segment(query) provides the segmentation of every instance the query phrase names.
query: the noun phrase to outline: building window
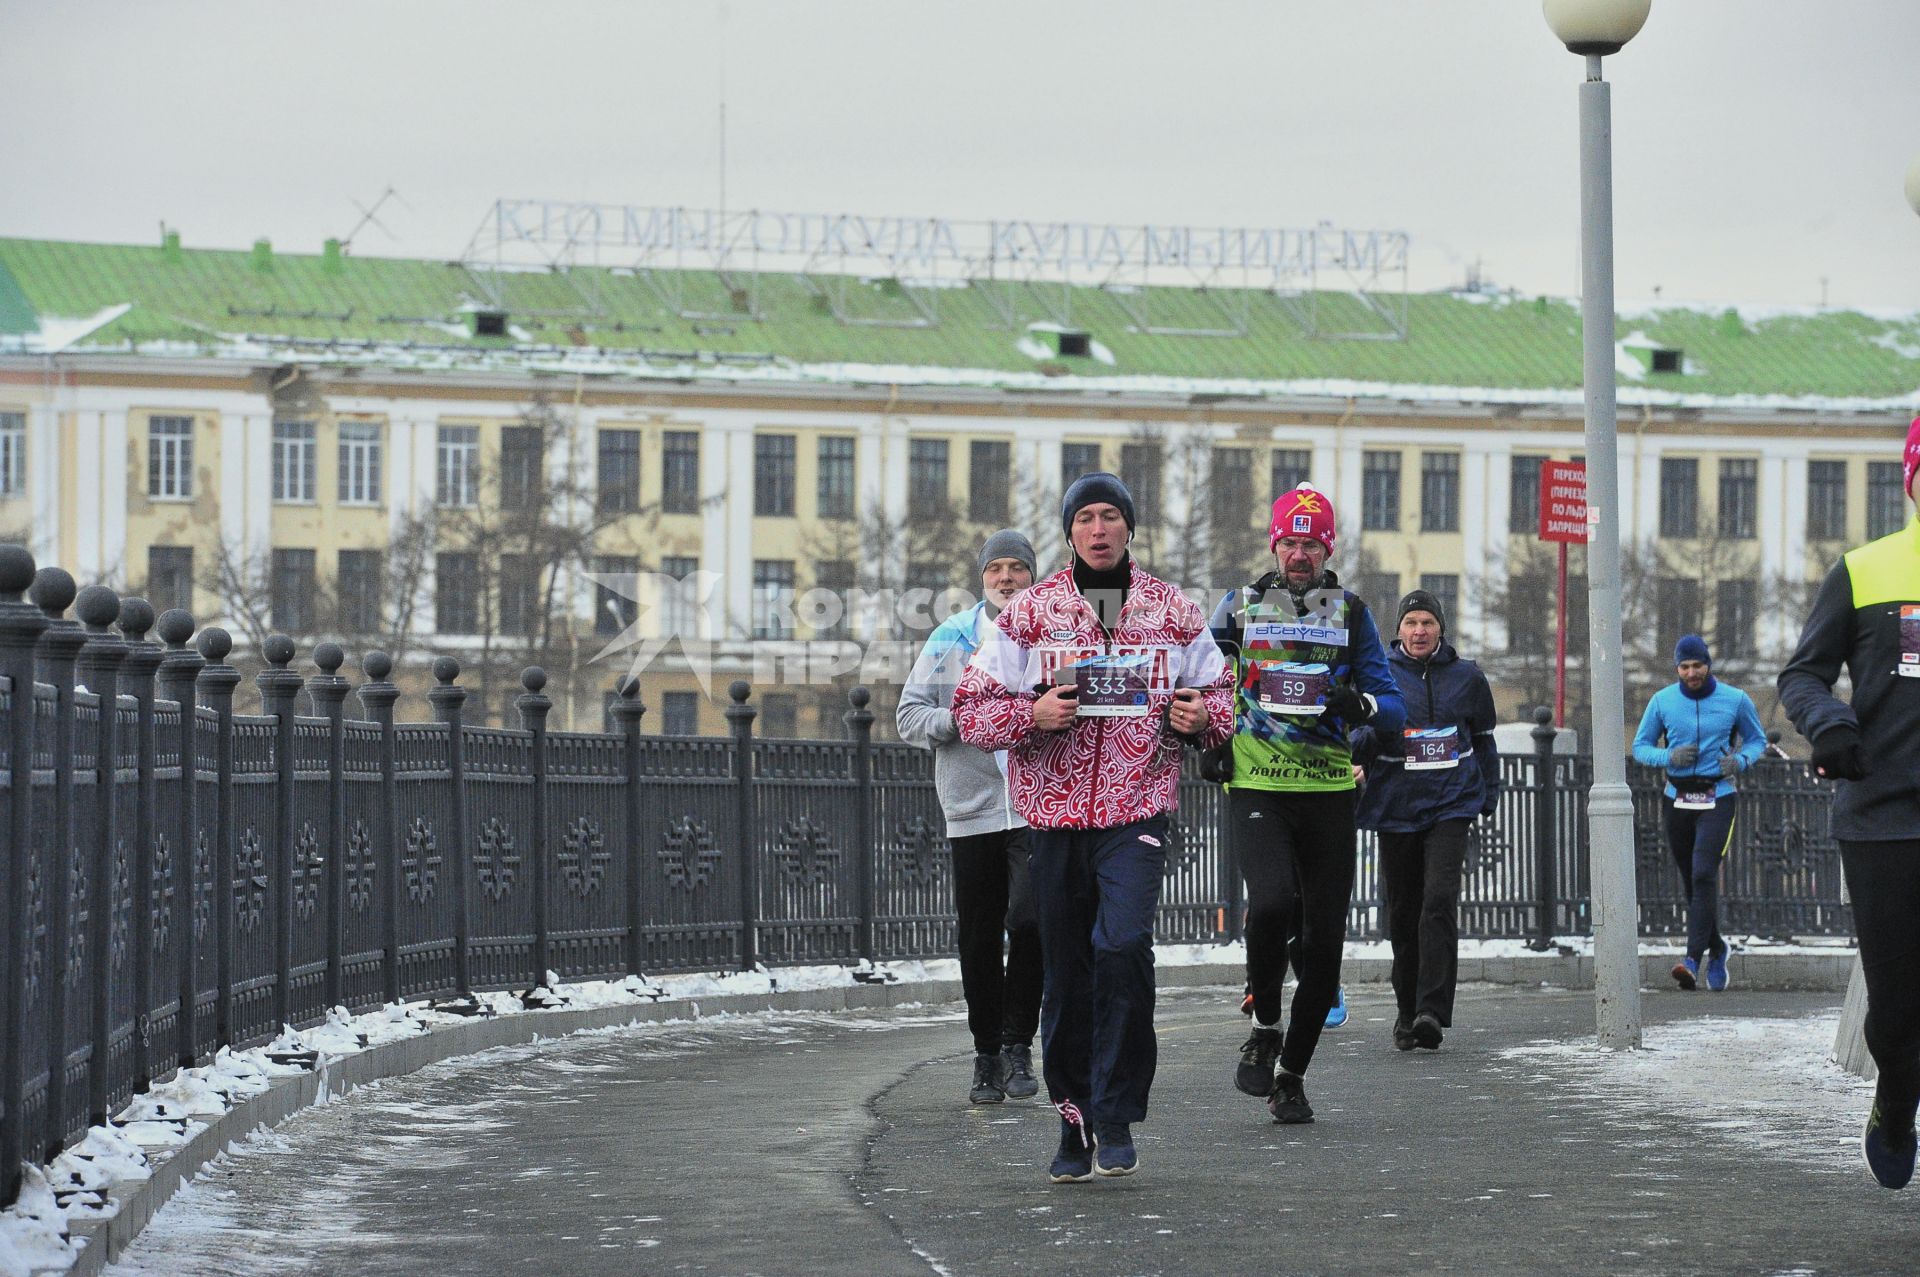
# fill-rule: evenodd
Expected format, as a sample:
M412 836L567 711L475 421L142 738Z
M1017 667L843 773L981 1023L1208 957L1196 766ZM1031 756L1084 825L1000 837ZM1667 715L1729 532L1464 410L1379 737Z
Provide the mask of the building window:
M338 458L339 462L338 491L339 501L344 504L378 504L381 499L382 483L381 428L377 423L347 422L339 425Z
M795 483L796 441L793 435L756 435L755 440L754 498L754 513L759 516L790 517L795 514Z
M376 550L343 550L337 554L336 581L338 624L341 632L351 635L374 635L382 628L382 600L383 554Z
M1061 448L1061 490L1063 495L1075 480L1085 474L1101 471L1103 467L1101 445L1096 443L1062 443Z
M542 429L537 426L508 426L501 429L500 474L500 504L502 509L513 511L532 511L540 508L545 499L544 438Z
M477 504L479 430L478 426L440 426L437 432L436 504L444 508L471 507Z
M663 586L668 591L661 603L661 636L698 637L699 629L694 604L678 586L699 571L699 559L691 556L668 556L661 559L660 574L671 582L673 586Z
M1454 574L1421 574L1420 579L1420 588L1434 596L1445 614L1444 626L1451 627L1457 621L1459 596L1459 576ZM1399 600L1391 602L1397 616Z
M446 552L437 554L435 565L435 616L437 633L445 634L474 634L480 631L481 583L477 555L467 552Z
M276 421L272 428L271 462L272 468L272 499L277 502L310 503L315 500L315 470L316 436L315 424L310 421Z
M1718 526L1722 538L1751 539L1756 535L1757 506L1757 460L1749 458L1723 458L1719 465Z
M1397 616L1397 606L1400 595L1400 578L1397 573L1374 571L1355 573L1353 589L1377 616Z
M661 505L663 513L680 514L698 513L699 505L699 434L691 431L667 431L663 439L662 498Z
M603 514L623 514L638 512L640 487L640 431L631 429L602 429L598 431L597 508Z
M315 628L316 552L312 549L275 549L270 552L270 620L274 630L291 635L305 634Z
M669 691L662 694L661 707L661 733L670 736L693 736L698 734L698 693L683 691Z
M908 494L910 503L918 508L937 507L947 502L949 487L948 445L945 439L917 439L909 441Z
M789 560L755 560L753 564L753 584L751 626L753 639L783 640L792 638L791 599L795 584L795 564Z
M1275 449L1271 455L1271 486L1274 499L1310 480L1312 451L1305 449Z
M629 596L634 592L631 588L617 589L600 581L594 581L594 634L604 636L619 635L634 623L638 614L638 602ZM628 578L630 583L639 573L639 560L633 556L602 556L591 558L591 570L598 575Z
M1714 654L1719 660L1754 657L1758 609L1758 584L1752 578L1720 581L1717 586Z
M1814 540L1840 540L1845 538L1847 517L1846 462L1833 460L1809 461L1807 489L1807 536Z
M1700 581L1682 577L1659 577L1655 581L1656 627L1656 647L1662 661L1667 660L1682 635L1703 632Z
M1510 460L1509 534L1536 535L1539 529L1539 492L1542 467L1545 457L1515 454Z
M1004 441L973 441L970 446L969 467L969 516L973 522L999 527L1009 522L1011 473L1011 444Z
M1556 617L1556 574L1549 572L1519 574L1510 580L1504 607L1509 652L1537 656L1550 654L1554 648ZM1587 579L1584 574L1569 573L1567 594L1567 651L1572 654L1583 654L1588 650L1587 609L1588 596Z
M818 439L817 458L817 504L819 518L851 519L855 516L856 466L856 442L853 438L829 436Z
M25 414L17 412L0 412L0 496L18 495L26 490L26 451Z
M1244 447L1214 447L1210 453L1208 501L1211 505L1209 532L1211 567L1214 577L1219 580L1231 579L1246 568L1252 540L1248 535L1254 516L1259 514L1253 495L1252 450Z
M174 608L191 611L193 600L193 550L189 547L149 546L146 585L148 600L158 614Z
M1133 496L1137 524L1151 528L1159 524L1163 507L1162 496L1165 450L1161 443L1124 443L1120 450L1120 478ZM1220 503L1217 488L1209 497L1218 512ZM1218 467L1221 450L1216 449L1212 455Z
M158 416L149 419L149 497L170 499L190 499L193 494L193 417Z
M1659 518L1660 534L1664 537L1690 538L1697 535L1698 509L1698 462L1692 458L1662 458L1660 465L1660 499Z
M1421 530L1427 532L1454 532L1459 531L1460 455L1453 453L1423 453L1421 483Z
M764 737L789 739L797 735L797 696L792 693L767 693L761 698L760 735Z
M540 635L545 610L543 594L544 565L538 556L527 554L504 554L500 556L498 587L499 613L499 633L520 638Z
M824 605L835 617L817 629L816 638L837 640L851 637L852 594L854 585L854 564L846 560L829 560L816 563L814 574L815 589L832 595L838 604L836 613L831 604Z
M1401 523L1400 508L1401 456L1396 452L1366 451L1363 457L1362 530L1399 531Z
M1902 483L1902 465L1898 462L1868 462L1866 498L1867 536L1870 541L1898 532L1906 522L1905 498Z

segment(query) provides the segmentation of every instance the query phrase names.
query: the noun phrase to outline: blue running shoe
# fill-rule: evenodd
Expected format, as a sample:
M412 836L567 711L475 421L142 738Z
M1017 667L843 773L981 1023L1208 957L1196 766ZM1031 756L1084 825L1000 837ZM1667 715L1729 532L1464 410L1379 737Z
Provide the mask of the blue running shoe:
M1055 1184L1089 1182L1094 1176L1094 1150L1088 1132L1079 1117L1078 1110L1074 1108L1072 1116L1062 1115L1060 1143L1049 1169L1049 1180Z
M1338 1028L1346 1022L1348 1017L1348 1011L1345 999L1343 986L1337 986L1336 1001L1328 1013L1325 1022L1325 1028L1329 1029Z
M1709 955L1706 964L1706 983L1709 991L1724 991L1729 986L1729 975L1727 965L1727 952Z
M1698 964L1696 959L1689 956L1674 965L1670 973L1679 988L1684 991L1693 991L1697 988Z
M1904 1188L1912 1178L1915 1168L1917 1144L1913 1127L1908 1124L1903 1135L1895 1135L1883 1117L1881 1107L1876 1097L1863 1133L1862 1147L1864 1159L1875 1178L1885 1189L1896 1190Z
M1096 1173L1104 1177L1120 1177L1134 1174L1140 1165L1128 1124L1114 1124L1099 1128L1096 1132L1097 1148L1095 1166Z

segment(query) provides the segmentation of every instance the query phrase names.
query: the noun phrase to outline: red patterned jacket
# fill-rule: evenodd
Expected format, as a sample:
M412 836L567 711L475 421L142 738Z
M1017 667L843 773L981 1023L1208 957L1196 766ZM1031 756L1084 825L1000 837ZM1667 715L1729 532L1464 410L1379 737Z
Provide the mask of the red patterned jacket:
M1207 748L1228 740L1233 728L1232 676L1197 604L1133 563L1123 612L1111 637L1103 631L1091 604L1077 591L1069 567L1024 590L1005 609L959 683L951 706L962 740L984 750L1007 750L1012 805L1029 824L1038 828L1115 828L1176 808L1183 741L1167 724L1166 711L1175 687L1201 687L1209 717L1198 743ZM1056 667L1095 653L1145 652L1152 658L1148 714L1143 717L1079 717L1064 731L1035 730L1032 704Z

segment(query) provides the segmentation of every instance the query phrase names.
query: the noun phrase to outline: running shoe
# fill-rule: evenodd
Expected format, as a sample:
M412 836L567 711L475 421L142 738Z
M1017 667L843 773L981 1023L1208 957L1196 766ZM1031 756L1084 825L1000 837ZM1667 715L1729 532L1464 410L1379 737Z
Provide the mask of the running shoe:
M1670 973L1679 988L1684 991L1693 991L1697 988L1698 961L1689 955L1673 966Z
M1001 1103L1007 1098L1006 1085L1005 1059L999 1053L991 1054L977 1054L975 1058L972 1085L969 1094L969 1101L974 1104Z
M1421 1012L1415 1016L1409 1028L1416 1046L1429 1050L1438 1050L1444 1037L1442 1027L1436 1016L1429 1012Z
M1282 1034L1278 1028L1263 1028L1256 1026L1242 1049L1235 1075L1235 1087L1243 1093L1264 1099L1272 1093L1275 1065L1282 1046Z
M1728 953L1724 950L1719 953L1709 955L1706 964L1706 983L1708 990L1716 992L1726 990L1729 985L1729 974L1727 966Z
M1034 1072L1030 1045L1022 1043L1005 1045L1002 1051L1003 1072L1005 1077L1004 1092L1007 1098L1021 1099L1030 1098L1038 1093L1038 1081Z
M1120 1177L1134 1174L1140 1165L1128 1124L1110 1124L1096 1129L1095 1173L1104 1177Z
M1325 1028L1331 1029L1340 1027L1347 1021L1348 1013L1343 986L1337 986L1336 1001L1328 1013L1325 1022Z
M1392 1030L1392 1041L1395 1049L1404 1052L1412 1051L1419 1044L1412 1031L1409 1019L1402 1015L1397 1017Z
M1912 1178L1915 1169L1917 1144L1914 1129L1910 1120L1903 1132L1896 1132L1883 1117L1881 1106L1876 1096L1863 1133L1862 1146L1864 1160L1877 1181L1885 1188L1895 1191L1904 1188Z
M1300 1124L1314 1122L1313 1111L1304 1094L1303 1078L1283 1071L1276 1076L1273 1093L1268 1102L1268 1108L1275 1122L1282 1124Z
M1049 1169L1049 1180L1054 1184L1089 1182L1094 1176L1094 1152L1091 1139L1076 1111L1075 1116L1062 1116L1060 1142Z

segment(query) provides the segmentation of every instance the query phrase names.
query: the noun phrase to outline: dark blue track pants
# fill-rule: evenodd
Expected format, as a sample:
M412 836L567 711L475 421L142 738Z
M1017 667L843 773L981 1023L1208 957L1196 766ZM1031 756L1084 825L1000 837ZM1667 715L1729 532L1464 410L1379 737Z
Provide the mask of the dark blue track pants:
M1720 797L1711 811L1685 811L1668 804L1665 822L1670 851L1685 884L1688 907L1688 955L1698 960L1710 953L1723 953L1727 947L1718 927L1718 902L1720 870L1731 842L1738 801L1738 793Z
M1164 872L1167 819L1162 815L1113 829L1031 829L1030 882L1041 939L1045 976L1042 1017L1044 1076L1053 1103L1072 1102L1097 1126L1143 1121L1158 1057L1154 1027L1153 929Z

